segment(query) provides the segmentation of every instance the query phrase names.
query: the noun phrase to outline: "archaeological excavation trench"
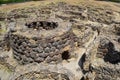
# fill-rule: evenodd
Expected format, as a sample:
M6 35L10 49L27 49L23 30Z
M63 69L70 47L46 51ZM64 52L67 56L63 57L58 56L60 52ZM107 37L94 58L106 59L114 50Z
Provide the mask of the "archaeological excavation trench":
M0 12L0 31L4 27L6 27L6 32L1 34L0 45L0 79L3 80L44 80L42 79L49 80L120 80L120 23L120 11L116 9L112 9L108 4L104 5L92 5L92 1L89 3L80 3L80 5L74 5L62 2L56 3L51 3L46 6L30 7L31 8L14 9L7 13L7 14Z

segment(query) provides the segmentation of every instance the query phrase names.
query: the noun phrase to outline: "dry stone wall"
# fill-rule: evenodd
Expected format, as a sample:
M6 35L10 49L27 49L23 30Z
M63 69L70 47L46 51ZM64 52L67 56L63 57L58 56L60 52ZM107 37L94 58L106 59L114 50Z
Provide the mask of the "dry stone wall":
M28 80L36 79L40 79L53 80L62 80L60 79L65 80L70 80L67 75L59 73L46 71L36 72L37 71L33 72L30 72L22 75L16 78L15 80L19 80L23 79L21 80L30 79Z

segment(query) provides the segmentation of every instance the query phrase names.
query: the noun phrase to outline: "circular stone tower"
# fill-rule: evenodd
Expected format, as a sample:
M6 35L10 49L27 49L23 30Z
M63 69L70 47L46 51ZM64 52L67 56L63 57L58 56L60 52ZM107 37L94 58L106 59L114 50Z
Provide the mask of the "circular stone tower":
M13 56L18 62L22 64L26 64L35 62L39 63L43 62L52 63L50 62L57 63L61 61L70 57L70 52L74 45L74 35L71 28L71 24L67 22L63 22L55 21L57 22L49 21L31 21L27 23L23 23L25 24L21 26L17 25L16 26L14 31L11 31L10 36L10 44L12 48L13 52Z

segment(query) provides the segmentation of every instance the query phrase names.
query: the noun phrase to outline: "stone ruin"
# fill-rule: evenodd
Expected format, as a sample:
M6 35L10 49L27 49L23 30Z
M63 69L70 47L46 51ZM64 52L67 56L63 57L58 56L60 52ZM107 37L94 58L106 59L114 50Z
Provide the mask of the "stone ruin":
M23 26L19 27L16 26L13 31L12 29L9 35L10 41L10 46L12 47L13 53L13 57L21 64L26 64L35 62L39 63L43 62L50 63L57 63L63 60L64 59L69 59L71 55L70 52L73 48L74 44L74 35L71 28L71 24L67 22L59 22L47 21L28 21L30 22L26 22Z
M34 71L32 72L26 73L22 75L21 75L14 80L22 80L20 79L25 80L31 80L35 79L39 80L43 79L44 80L70 80L67 75L59 73L54 72L44 71L38 72Z

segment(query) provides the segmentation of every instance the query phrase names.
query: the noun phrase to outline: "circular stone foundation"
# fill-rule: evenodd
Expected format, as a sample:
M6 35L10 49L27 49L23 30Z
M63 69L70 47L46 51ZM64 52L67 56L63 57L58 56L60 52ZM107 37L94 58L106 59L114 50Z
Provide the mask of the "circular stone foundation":
M49 62L57 63L61 61L62 61L63 56L62 53L66 51L68 52L67 55L71 55L69 53L73 46L74 41L73 39L74 35L71 28L71 24L67 22L55 22L41 21L37 21L35 22L25 23L24 27L16 27L16 30L11 32L10 36L11 44L13 52L13 55L16 60L20 63L25 64L36 62L39 63L44 62L51 63Z

